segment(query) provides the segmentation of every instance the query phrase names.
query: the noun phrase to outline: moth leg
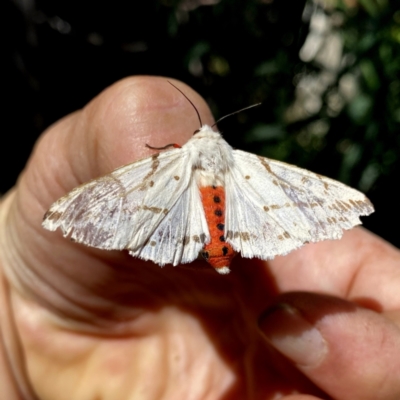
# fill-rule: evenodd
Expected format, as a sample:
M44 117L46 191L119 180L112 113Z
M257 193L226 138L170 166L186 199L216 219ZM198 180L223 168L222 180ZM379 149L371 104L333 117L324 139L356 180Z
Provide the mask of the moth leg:
M150 149L155 150L163 150L167 149L171 147L175 148L179 148L183 147L177 144L171 143L172 144L168 144L162 147L154 147L150 145L146 144L145 146Z

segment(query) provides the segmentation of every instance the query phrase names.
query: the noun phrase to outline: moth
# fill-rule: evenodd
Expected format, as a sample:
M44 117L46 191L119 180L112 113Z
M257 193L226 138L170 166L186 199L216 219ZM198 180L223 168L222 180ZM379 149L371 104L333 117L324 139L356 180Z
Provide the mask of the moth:
M193 103L177 88L183 94L196 110L201 126L187 143L182 146L168 145L166 150L119 168L109 174L79 186L55 202L44 216L43 227L52 231L60 228L64 236L68 236L74 241L97 248L109 250L128 250L132 256L151 261L159 265L189 263L201 256L220 274L230 273L230 263L237 252L247 258L271 259L279 255L285 255L307 243L330 239L339 239L344 231L362 223L358 217L371 214L375 209L365 195L341 183L298 167L239 150L235 150L222 138L221 134L208 125L202 125L200 116Z

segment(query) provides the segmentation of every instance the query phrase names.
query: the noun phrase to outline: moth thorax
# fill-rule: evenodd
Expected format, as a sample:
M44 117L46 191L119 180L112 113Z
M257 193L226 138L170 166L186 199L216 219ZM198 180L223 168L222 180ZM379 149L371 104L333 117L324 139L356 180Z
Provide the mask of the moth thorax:
M199 187L213 187L221 186L223 187L225 183L223 174L216 174L211 172L203 171L199 171L196 175L196 179Z

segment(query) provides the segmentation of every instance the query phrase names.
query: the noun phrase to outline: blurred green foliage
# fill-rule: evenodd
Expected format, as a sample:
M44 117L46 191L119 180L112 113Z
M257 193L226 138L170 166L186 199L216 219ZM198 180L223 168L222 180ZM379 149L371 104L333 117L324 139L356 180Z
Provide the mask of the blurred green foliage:
M272 92L276 99L272 121L257 122L248 131L247 141L259 143L262 152L267 156L287 160L336 178L365 191L370 190L381 175L390 175L399 162L400 154L400 11L394 2L376 2L364 0L357 8L350 8L338 3L335 7L327 8L324 14L340 23L332 30L340 35L343 45L340 65L331 78L329 83L320 93L321 104L317 112L308 112L296 118L287 117L287 109L291 107L295 95L286 84L282 84L285 78L295 83L306 76L314 78L314 83L324 79L319 75L325 68L313 59L309 63L297 59L295 65L288 69L284 57L277 57L272 61L265 62L262 66L255 66L255 75L280 83L278 92ZM346 94L342 87L349 79L351 84L356 86L350 98L346 98ZM269 97L271 88L264 87L265 92L258 95L265 98Z

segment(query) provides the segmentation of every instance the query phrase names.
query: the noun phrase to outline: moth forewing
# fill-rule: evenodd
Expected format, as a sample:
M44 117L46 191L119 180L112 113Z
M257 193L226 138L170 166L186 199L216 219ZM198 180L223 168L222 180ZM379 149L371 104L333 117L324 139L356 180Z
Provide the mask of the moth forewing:
M250 154L236 149L234 153L235 167L228 176L227 188L226 233L229 242L246 257L257 257L268 260L278 255L284 255L308 242L315 242L327 239L338 239L343 235L343 231L361 223L359 216L373 213L373 207L367 198L361 193L341 183L291 165Z
M187 152L175 149L160 153L119 168L107 175L80 186L53 204L44 219L43 226L47 229L54 230L60 226L64 236L69 236L75 241L91 246L104 249L125 249L135 252L145 246L151 246L150 239L165 218L169 214L176 203L187 192L190 181L190 175L186 174L183 165L187 165ZM159 236L163 238L165 245L172 246L175 240L185 242L184 238L177 234L168 236L165 231L159 231ZM165 263L172 263L172 259L165 259ZM201 209L201 202L197 206Z

